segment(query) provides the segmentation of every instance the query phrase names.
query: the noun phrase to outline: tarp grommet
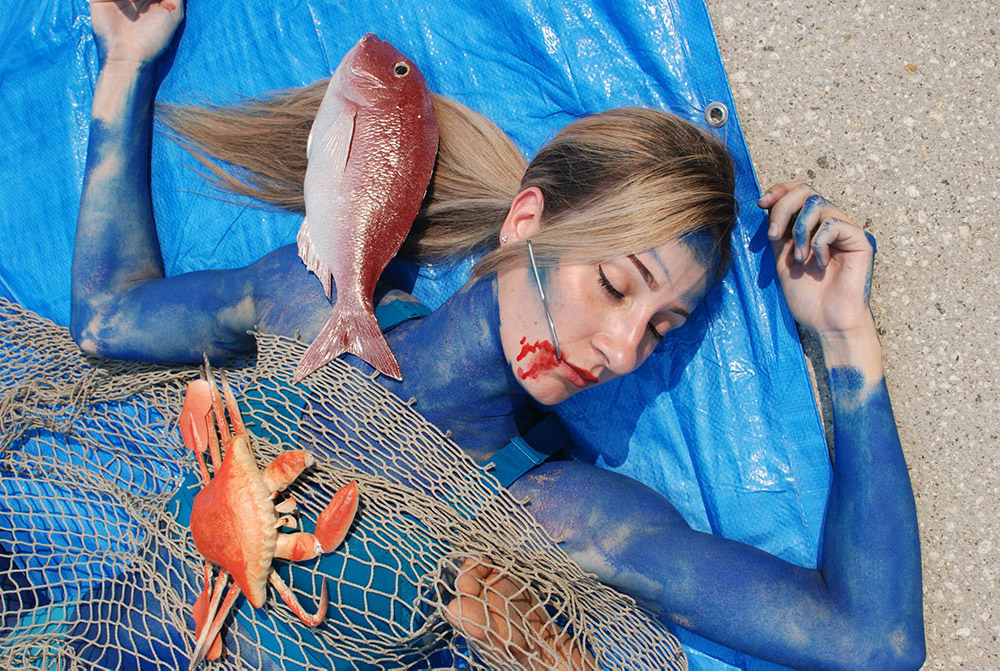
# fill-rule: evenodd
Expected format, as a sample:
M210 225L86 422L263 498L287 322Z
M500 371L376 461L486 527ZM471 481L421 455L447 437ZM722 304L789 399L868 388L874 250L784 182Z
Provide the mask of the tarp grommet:
M711 102L706 108L704 114L704 118L706 122L710 127L717 128L724 126L727 122L728 118L728 109L723 103L717 102Z

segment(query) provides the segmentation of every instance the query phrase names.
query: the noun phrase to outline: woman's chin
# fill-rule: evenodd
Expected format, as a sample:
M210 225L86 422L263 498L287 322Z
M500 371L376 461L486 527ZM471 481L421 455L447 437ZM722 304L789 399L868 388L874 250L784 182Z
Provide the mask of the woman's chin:
M570 385L566 381L547 375L536 378L520 380L522 386L535 401L543 405L550 406L560 403L576 393L579 389Z

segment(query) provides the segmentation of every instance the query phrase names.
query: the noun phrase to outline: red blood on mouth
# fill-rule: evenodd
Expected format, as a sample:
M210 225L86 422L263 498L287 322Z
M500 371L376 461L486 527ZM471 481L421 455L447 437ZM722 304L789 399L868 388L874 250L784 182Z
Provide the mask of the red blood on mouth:
M526 344L526 338L521 339L522 348L515 361L521 361L530 354L536 354L527 370L518 366L517 373L522 380L530 378L534 379L542 373L558 366L561 362L556 356L554 346L548 340L537 341L533 344Z
M568 360L557 357L554 346L547 340L537 341L533 344L526 344L526 338L522 338L520 342L522 348L515 361L521 361L530 354L535 354L530 367L526 370L518 366L517 373L521 379L534 379L544 372L562 365L566 366L574 371L584 383L598 383L598 378L588 371L571 364ZM583 386L578 382L573 382L578 386Z

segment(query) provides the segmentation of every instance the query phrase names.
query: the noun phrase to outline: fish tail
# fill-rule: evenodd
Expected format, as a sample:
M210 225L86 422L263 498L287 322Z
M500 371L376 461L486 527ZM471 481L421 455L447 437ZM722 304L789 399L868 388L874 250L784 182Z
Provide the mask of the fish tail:
M293 382L297 383L324 365L346 352L353 354L370 364L382 374L401 380L401 370L383 334L373 313L363 308L338 303L330 317L316 338L306 351L293 376Z

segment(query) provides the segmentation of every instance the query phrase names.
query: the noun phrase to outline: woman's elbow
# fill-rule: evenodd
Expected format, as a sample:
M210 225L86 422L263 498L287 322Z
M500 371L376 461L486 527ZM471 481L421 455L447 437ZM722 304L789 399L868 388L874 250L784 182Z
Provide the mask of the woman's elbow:
M925 661L926 651L924 633L922 625L910 626L903 625L892 630L883 631L862 647L867 651L846 668L878 669L888 671L913 671L921 668Z
M866 668L880 668L904 671L913 671L922 667L926 658L926 648L922 626L918 632L907 633L901 632L886 642L887 649L882 657L883 662Z
M120 337L117 330L111 327L102 312L98 310L73 308L71 312L69 332L72 338L83 353L87 355L108 359L115 359L130 358L124 354L126 342Z
M91 319L80 309L73 307L71 311L70 323L69 327L70 335L78 346L85 354L93 356L101 356L99 344L97 339L91 327Z

